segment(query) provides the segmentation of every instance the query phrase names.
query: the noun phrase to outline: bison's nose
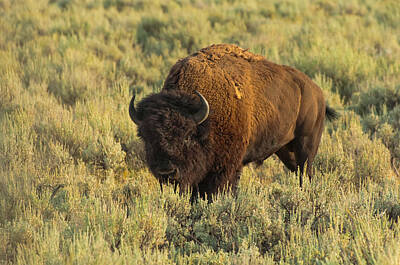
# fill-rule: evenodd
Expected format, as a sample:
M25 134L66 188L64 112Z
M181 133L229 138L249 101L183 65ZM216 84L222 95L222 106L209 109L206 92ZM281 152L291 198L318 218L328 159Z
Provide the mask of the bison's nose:
M170 169L159 169L158 172L160 175L169 175L175 172L176 170L172 168Z
M166 180L173 179L175 176L177 172L177 170L173 168L169 168L171 169L159 169L157 173L161 176L161 178Z

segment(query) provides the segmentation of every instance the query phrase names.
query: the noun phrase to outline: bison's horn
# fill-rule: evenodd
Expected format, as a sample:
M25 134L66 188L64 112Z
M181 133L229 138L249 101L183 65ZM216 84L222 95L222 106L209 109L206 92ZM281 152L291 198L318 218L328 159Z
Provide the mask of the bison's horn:
M136 94L134 94L130 102L129 107L129 113L130 117L135 124L139 125L141 121L140 120L137 116L137 112L134 105L135 95Z
M197 91L194 92L199 96L199 97L201 101L201 106L199 110L194 114L193 113L193 118L196 122L198 125L205 121L207 118L209 114L209 105L207 101L202 94Z

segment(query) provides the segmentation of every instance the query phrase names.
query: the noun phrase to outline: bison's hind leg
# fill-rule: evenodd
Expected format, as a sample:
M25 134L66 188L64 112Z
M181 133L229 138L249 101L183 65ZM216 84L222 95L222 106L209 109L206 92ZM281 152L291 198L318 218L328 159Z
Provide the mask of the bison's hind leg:
M303 183L303 176L305 164L307 161L307 167L306 172L311 181L313 174L313 169L312 164L317 151L321 136L322 135L318 132L313 136L305 136L296 138L276 152L276 153L279 158L285 165L290 171L297 172L299 169L300 177L300 187Z
M307 158L304 159L304 153L299 151L297 147L298 143L297 142L297 138L292 141L284 146L276 152L276 154L286 167L293 172L297 172L297 170L299 170L300 176L299 175L300 181L300 186L302 186L303 179L302 178L303 173L304 169L304 165Z
M292 145L293 140L292 142L291 142L284 146L276 152L276 154L279 158L289 170L294 171L296 171L298 165L297 165L295 156L294 151Z

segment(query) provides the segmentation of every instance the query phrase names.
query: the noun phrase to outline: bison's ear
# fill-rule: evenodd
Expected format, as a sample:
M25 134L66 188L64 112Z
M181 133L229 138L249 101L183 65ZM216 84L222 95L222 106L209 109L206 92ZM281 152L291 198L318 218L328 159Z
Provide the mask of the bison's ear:
M209 105L207 101L201 93L199 93L196 89L195 93L199 96L201 103L201 105L198 111L192 115L192 117L198 125L199 125L205 121L208 117L209 113Z
M134 105L135 95L136 94L134 94L130 102L129 107L129 114L131 119L135 124L140 125L141 121L138 117L137 112Z
M202 126L197 126L196 138L201 142L203 143L209 138L209 134L210 130L209 129L209 124L211 124L207 121L204 122L200 125Z

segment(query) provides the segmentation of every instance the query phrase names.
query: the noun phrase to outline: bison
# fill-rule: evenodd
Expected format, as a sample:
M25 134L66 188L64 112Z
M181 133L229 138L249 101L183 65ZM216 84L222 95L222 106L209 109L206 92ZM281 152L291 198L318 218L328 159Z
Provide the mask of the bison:
M252 53L235 45L219 44L207 47L185 58L181 59L172 67L160 93L149 95L134 106L135 95L130 101L129 110L130 117L138 127L138 135L144 141L147 165L160 183L174 183L180 186L181 191L192 189L193 195L210 196L226 185L234 187L238 180L243 166L251 162L261 165L264 160L275 153L290 171L300 171L300 185L302 185L302 174L307 161L306 172L311 179L313 173L312 164L318 148L323 130L325 116L332 120L336 115L335 110L327 107L321 89L305 74L289 66L275 64L258 55Z

